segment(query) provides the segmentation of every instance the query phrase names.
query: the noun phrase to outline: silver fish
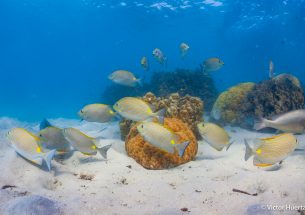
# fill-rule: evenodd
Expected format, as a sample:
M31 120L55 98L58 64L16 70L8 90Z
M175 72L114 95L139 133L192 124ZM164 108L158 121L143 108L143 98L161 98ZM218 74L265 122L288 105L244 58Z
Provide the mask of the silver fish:
M272 60L270 60L269 65L269 78L273 79L271 78L273 78L275 74L274 73L274 62L273 64Z
M138 85L142 86L142 84L141 79L137 79L134 74L128 71L124 70L117 70L108 76L108 78L114 82L114 83L119 84L124 86L135 87Z
M296 110L285 113L274 117L270 120L262 118L261 120L255 123L254 128L255 130L259 130L268 127L280 130L285 132L296 133L305 133L305 109L300 109L302 110Z

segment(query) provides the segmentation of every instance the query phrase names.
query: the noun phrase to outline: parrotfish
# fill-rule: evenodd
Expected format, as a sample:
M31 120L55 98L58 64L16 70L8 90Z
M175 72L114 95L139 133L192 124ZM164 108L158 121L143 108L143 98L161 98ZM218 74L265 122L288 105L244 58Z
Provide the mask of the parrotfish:
M179 136L172 131L170 129L166 128L160 124L153 122L141 122L137 127L138 131L145 140L156 147L165 151L173 154L177 151L180 157L182 157L187 146L189 145L190 141L181 141Z
M28 131L22 128L14 128L7 133L7 137L8 139L11 143L11 145L17 153L18 154L29 161L37 165L42 166L44 162L47 166L48 170L52 169L51 168L51 161L53 158L55 154L55 150L47 151L49 152L44 152L42 148L39 144L40 140L41 139Z
M250 147L246 139L245 140L246 149L245 154L245 158L246 162L251 156L254 156L253 163L255 166L264 167L270 166L275 164L283 160L293 152L296 148L298 144L296 137L293 134L289 133L286 133L278 135L267 138L264 138L258 139L253 148Z
M156 117L157 117L162 124L163 121L163 117L165 113L165 109L163 109L157 112L153 112L151 108L147 103L140 99L132 97L125 97L116 102L113 107L116 112L123 117L130 120L137 121L143 121L152 119Z

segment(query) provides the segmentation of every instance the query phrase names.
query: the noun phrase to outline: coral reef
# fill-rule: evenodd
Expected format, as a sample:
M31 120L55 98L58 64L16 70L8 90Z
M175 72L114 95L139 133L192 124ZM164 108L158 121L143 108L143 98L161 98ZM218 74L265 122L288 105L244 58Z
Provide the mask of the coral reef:
M201 98L205 103L205 108L210 111L216 98L218 93L214 84L213 80L209 74L205 74L199 70L192 70L178 69L172 72L158 72L153 74L151 80L151 84L150 82L152 92L159 97L163 97L167 96L172 93L178 93L182 96L189 95Z
M243 106L248 93L254 88L255 84L251 82L246 82L248 83L242 83L232 87L226 91L220 94L215 103L211 112L211 115L214 120L221 121L225 123L237 124L241 124L243 119L243 114L241 111L241 106Z
M154 111L160 110L166 108L165 117L173 118L177 118L188 125L189 127L195 134L198 138L199 134L197 128L197 124L202 121L203 112L204 108L204 105L200 98L194 97L187 95L182 97L177 93L172 94L167 98L160 98L156 97L153 93L149 92L142 99L149 104L150 104ZM123 119L120 123L121 137L124 140L130 129L133 126L134 122L127 120Z
M296 77L288 74L282 74L270 80L264 81L256 85L251 92L249 92L245 101L245 104L242 108L245 116L252 116L256 118L263 117L270 117L293 110L298 109L302 109L304 105L304 92L300 82Z
M137 131L136 124L131 128L130 132L126 138L125 144L125 148L128 155L133 158L141 165L145 168L150 169L165 169L175 167L182 164L190 161L194 159L197 153L198 146L196 138L193 133L185 123L178 119L172 118L165 118L164 122L164 126L170 129L181 137L181 142L189 140L190 142L185 151L183 156L181 158L177 153L172 154L158 148L145 141L141 135Z

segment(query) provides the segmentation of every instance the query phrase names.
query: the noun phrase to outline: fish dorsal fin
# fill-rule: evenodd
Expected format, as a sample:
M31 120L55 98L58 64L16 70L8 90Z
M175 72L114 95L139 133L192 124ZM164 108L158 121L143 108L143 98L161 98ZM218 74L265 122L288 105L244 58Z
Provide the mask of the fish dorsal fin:
M92 137L91 137L80 131L79 130L80 135L93 141L96 139Z
M266 141L270 141L280 137L283 136L287 135L287 133L282 133L284 134L273 135L275 136L264 138L259 138L259 140Z
M43 119L42 122L41 121L39 128L40 126L40 130L42 130L50 126L52 126L52 125L47 119Z

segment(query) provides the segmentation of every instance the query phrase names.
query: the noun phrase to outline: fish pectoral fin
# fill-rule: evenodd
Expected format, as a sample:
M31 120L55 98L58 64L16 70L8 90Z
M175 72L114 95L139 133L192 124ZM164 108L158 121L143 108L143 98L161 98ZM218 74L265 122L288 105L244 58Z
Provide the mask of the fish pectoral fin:
M270 164L264 163L260 161L255 157L253 160L253 164L256 166L261 167L266 167L271 166L274 164Z

